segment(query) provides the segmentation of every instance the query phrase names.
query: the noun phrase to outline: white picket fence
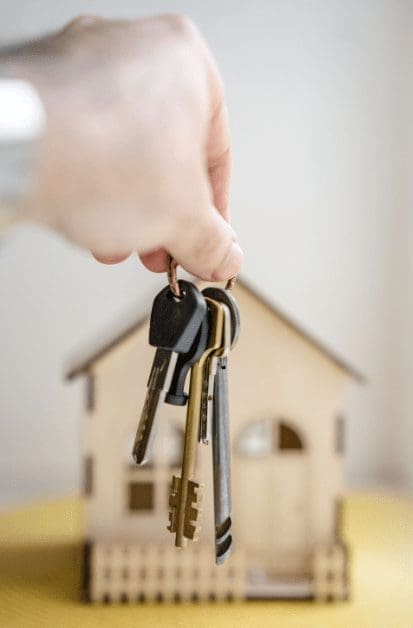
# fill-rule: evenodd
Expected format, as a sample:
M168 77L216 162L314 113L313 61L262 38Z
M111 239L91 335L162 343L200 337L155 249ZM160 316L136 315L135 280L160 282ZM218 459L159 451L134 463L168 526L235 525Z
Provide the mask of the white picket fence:
M171 546L163 548L151 545L145 546L95 543L92 547L90 559L90 572L89 593L91 602L175 601L216 600L241 599L245 597L246 581L246 562L242 551L234 552L224 565L215 566L213 552L210 547L195 546L182 550Z
M314 598L318 601L322 602L327 601L340 601L347 600L349 596L349 562L348 551L345 545L340 543L336 543L329 546L325 546L316 547L313 554L312 569Z

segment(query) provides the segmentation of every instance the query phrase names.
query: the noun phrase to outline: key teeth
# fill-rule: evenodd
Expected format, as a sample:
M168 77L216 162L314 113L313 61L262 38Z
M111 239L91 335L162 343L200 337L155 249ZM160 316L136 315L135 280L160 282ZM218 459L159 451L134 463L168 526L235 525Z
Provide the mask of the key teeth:
M191 480L188 484L187 503L186 514L183 533L186 538L195 542L199 539L199 533L201 528L202 512L201 504L203 496L203 490L204 486L192 481Z
M188 484L187 501L187 505L190 506L193 504L197 505L201 503L203 497L204 485L193 481L189 481Z
M166 528L172 533L176 532L177 524L177 509L179 501L179 493L181 480L178 476L173 476L169 496L169 524Z
M200 523L202 516L202 509L200 506L203 494L203 486L193 481L188 481L187 504L185 511L185 517L183 535L186 539L197 542L200 529ZM173 475L169 496L169 524L166 529L175 534L177 530L177 516L180 494L181 482L181 478Z

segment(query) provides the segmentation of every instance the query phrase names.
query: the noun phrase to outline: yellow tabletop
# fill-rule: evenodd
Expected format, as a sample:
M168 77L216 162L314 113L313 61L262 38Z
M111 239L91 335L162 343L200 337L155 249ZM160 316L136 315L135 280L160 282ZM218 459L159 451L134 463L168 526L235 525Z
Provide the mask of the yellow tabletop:
M413 499L374 495L353 495L345 501L345 532L352 549L353 594L350 602L320 605L310 602L266 602L175 604L87 605L79 601L81 529L81 502L75 498L34 505L0 515L0 627L72 628L119 627L161 627L217 628L221 626L239 628L261 627L334 628L413 628Z

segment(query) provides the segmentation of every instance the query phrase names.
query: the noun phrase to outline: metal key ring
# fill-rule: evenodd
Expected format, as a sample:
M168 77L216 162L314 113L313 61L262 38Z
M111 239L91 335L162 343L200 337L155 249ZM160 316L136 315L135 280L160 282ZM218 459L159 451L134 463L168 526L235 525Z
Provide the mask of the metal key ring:
M168 267L167 268L168 281L170 289L173 294L176 298L182 298L181 290L178 282L177 275L177 263L169 253L167 256Z
M177 268L178 264L170 254L167 255L168 266L167 270L168 280L169 286L171 291L176 298L182 298L182 293L179 284L177 276ZM225 290L231 291L235 285L237 277L236 275L227 280Z

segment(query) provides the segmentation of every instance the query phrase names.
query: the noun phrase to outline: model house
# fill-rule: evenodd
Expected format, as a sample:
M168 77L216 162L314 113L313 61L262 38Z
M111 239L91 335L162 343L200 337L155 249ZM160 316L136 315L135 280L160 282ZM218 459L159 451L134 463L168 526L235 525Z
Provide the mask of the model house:
M180 474L186 408L163 404L159 429L151 460L144 468L135 465L130 454L144 398L154 349L148 345L148 318L144 318L71 370L68 378L83 377L85 390L85 436L84 463L86 523L84 557L84 592L90 601L123 601L252 598L314 598L320 600L343 600L349 596L348 551L341 533L345 415L345 390L352 379L362 379L358 373L241 281L233 290L241 310L242 335L230 358L230 389L234 551L223 566L215 566L214 551L211 447L200 444L196 480L204 483L203 514L199 541L184 550L175 548L173 535L167 530L169 487L173 474Z

